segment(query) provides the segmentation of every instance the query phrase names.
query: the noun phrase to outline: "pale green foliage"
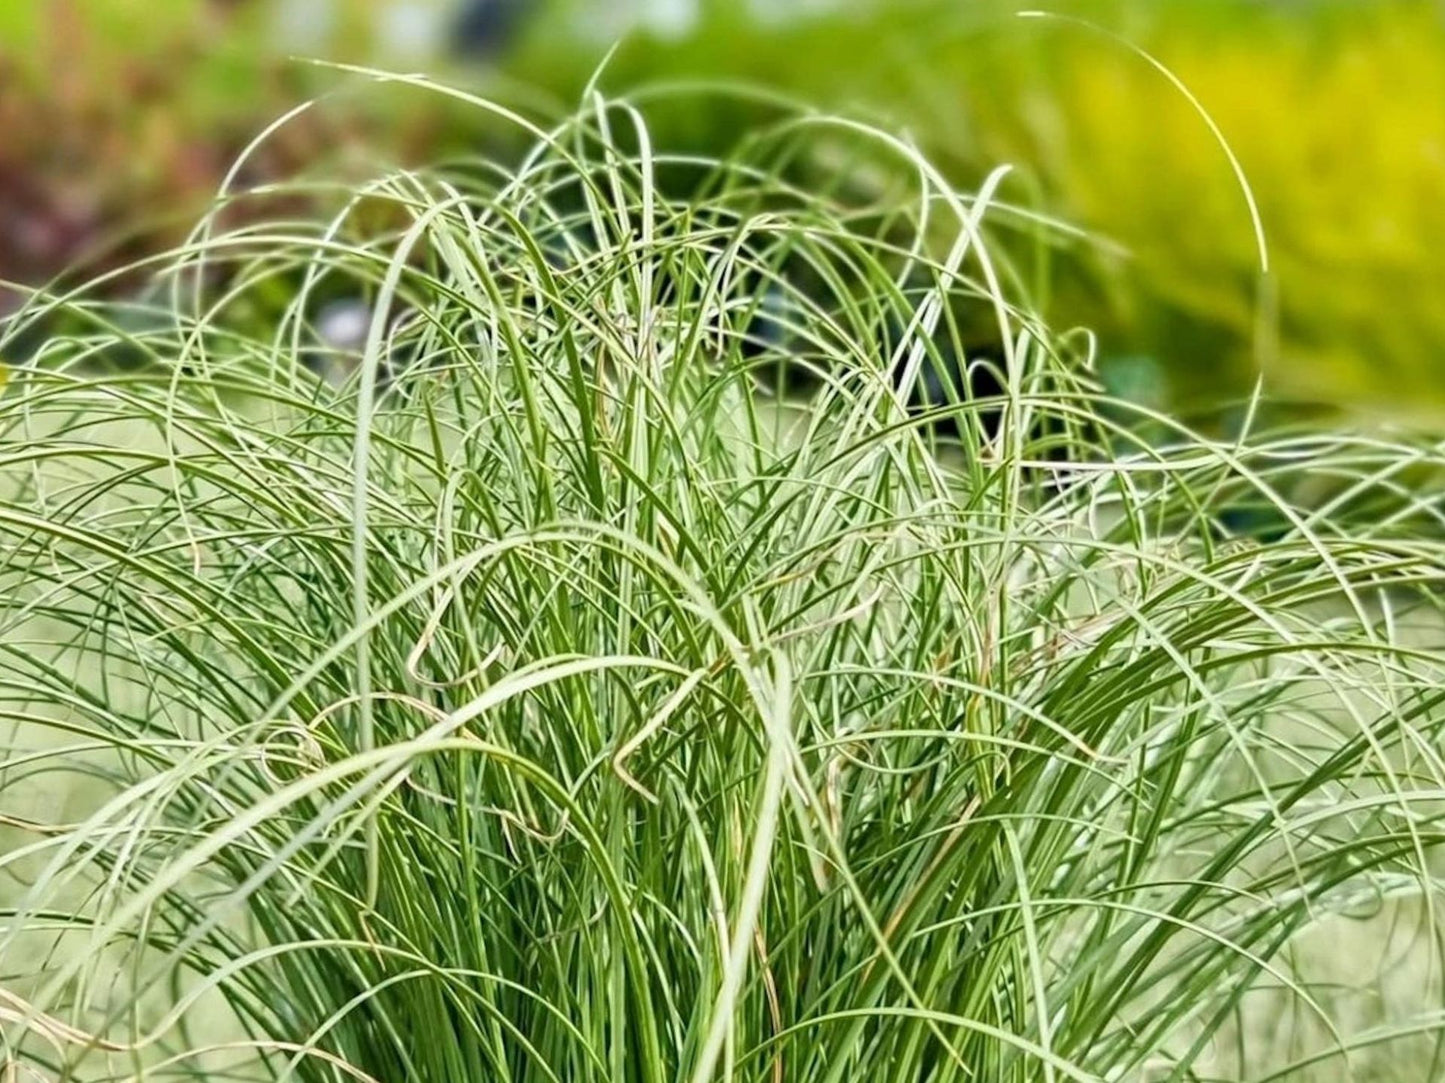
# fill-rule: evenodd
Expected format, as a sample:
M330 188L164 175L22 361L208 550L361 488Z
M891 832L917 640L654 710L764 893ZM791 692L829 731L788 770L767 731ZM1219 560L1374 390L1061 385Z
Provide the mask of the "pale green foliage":
M1431 1059L1440 1012L1435 863L1445 799L1441 513L1408 484L1442 466L1441 448L1308 433L1213 444L1157 419L1148 446L1110 420L1077 351L1013 305L980 231L998 176L976 197L953 192L902 144L827 117L788 121L724 164L655 155L629 107L597 101L512 172L389 176L320 227L291 222L198 236L162 274L159 306L138 312L39 298L21 323L64 307L90 330L52 340L0 396L0 676L7 743L0 978L7 1056L49 1076L309 1080L1174 1080L1276 1076L1296 1060L1337 1080L1374 1053ZM1300 959L1308 941L1377 910L1409 929L1418 960L1409 1012L1377 1020L1374 988L1316 988ZM1008 374L1001 397L910 415L889 374L962 342L959 312L983 313ZM918 187L862 208L822 181L792 188L786 166L818 139L864 144L911 166ZM367 349L338 385L312 376L317 300L360 291L373 313ZM814 371L807 408L771 394L779 363ZM1270 539L1225 538L1241 505L1263 507ZM782 297L789 333L758 337L767 285ZM274 321L258 315L280 282L290 306ZM120 348L146 365L107 368Z

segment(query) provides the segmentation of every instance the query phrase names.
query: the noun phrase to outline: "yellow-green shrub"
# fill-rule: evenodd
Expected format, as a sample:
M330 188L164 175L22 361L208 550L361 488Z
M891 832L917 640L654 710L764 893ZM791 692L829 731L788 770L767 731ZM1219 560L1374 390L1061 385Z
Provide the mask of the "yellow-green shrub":
M1184 94L1127 47L1075 22L1018 19L1008 5L980 4L883 3L833 16L762 26L716 3L690 37L675 42L638 38L610 61L606 79L615 86L649 80L731 78L769 85L821 104L849 103L881 111L905 127L967 182L1004 159L1026 177L1010 191L1120 242L1127 256L1082 252L1055 267L1052 315L1100 329L1105 353L1156 358L1180 397L1244 391L1255 376L1259 257L1245 202L1220 146ZM1275 270L1279 310L1279 349L1263 351L1269 375L1281 390L1342 405L1435 411L1445 406L1445 23L1437 6L1416 1L1373 5L1115 2L1070 4L1069 9L1152 54L1186 84L1235 149L1259 202ZM515 68L570 95L592 74L595 53L562 48L555 27L538 26ZM701 145L730 141L757 115L731 102L700 102L671 116L674 128Z

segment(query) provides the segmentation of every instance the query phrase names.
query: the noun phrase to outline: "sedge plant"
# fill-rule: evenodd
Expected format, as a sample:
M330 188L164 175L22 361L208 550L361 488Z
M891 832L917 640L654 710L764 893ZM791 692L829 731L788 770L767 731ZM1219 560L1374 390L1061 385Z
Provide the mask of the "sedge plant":
M1003 170L960 192L904 141L835 116L794 114L720 159L665 153L631 103L592 95L576 116L548 129L478 100L530 135L534 150L511 167L471 161L330 193L331 219L216 215L153 270L154 286L131 304L37 294L4 334L67 319L0 395L0 1024L8 1079L475 1081L1030 1081L1364 1079L1407 1056L1425 1079L1443 1067L1439 856L1445 801L1441 506L1428 495L1445 456L1438 444L1380 434L1251 431L1224 444L1107 401L1091 378L1089 337L1042 326L988 224L1018 216ZM822 142L890 158L911 183L863 198L799 164ZM357 350L328 346L315 318L322 297L362 297L369 320ZM979 318L993 331L994 395L935 378L946 356L967 367ZM1355 927L1378 955L1341 981L1311 962ZM1241 506L1269 513L1267 532L1234 529Z

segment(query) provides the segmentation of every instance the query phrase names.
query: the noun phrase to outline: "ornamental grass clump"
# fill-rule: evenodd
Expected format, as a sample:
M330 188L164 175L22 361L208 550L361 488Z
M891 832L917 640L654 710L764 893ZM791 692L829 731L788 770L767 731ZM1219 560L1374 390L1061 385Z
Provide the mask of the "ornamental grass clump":
M1092 382L1088 338L1040 326L987 224L1049 228L1008 205L1004 173L960 193L903 142L836 117L794 115L721 161L666 155L629 102L594 98L576 117L536 138L521 163L394 173L336 198L334 218L204 225L131 306L38 295L4 334L66 320L0 396L0 690L7 750L0 794L0 1019L13 1078L665 1081L1336 1079L1408 1057L1433 1071L1442 1016L1437 869L1445 802L1441 507L1420 484L1443 466L1440 446L1388 437L1290 432L1215 443L1151 416L1149 440ZM891 158L914 183L865 202L801 164L822 143ZM1410 966L1322 980L1317 945L1353 927L1413 952ZM979 352L960 329L991 326L992 395L939 371ZM356 348L323 335L316 314L341 297L365 306Z

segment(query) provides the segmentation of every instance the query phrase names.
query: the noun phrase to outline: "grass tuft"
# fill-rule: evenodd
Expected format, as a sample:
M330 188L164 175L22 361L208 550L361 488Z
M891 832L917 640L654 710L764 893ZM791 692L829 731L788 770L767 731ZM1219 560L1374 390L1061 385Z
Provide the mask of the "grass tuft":
M1359 1078L1407 1055L1438 1072L1442 1004L1438 849L1445 810L1442 507L1417 480L1440 476L1442 447L1383 436L1286 432L1216 442L1104 398L1090 377L1086 338L1042 327L988 233L1005 176L960 193L899 139L830 117L792 116L723 162L665 154L630 103L594 98L512 170L475 162L336 193L334 219L202 227L130 306L38 295L0 340L65 315L65 325L0 395L0 691L7 756L0 781L0 1020L15 1071L82 1079L1047 1081ZM914 187L860 201L837 176L798 181L797 163L838 144L906 166ZM1344 979L1321 972L1319 946L1348 926L1371 930L1383 960ZM975 358L993 365L996 394L938 393L938 373ZM339 300L364 305L366 335L339 343L319 317Z

